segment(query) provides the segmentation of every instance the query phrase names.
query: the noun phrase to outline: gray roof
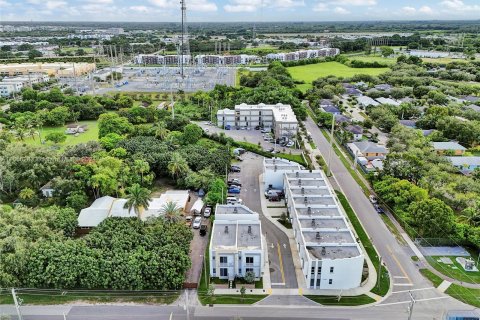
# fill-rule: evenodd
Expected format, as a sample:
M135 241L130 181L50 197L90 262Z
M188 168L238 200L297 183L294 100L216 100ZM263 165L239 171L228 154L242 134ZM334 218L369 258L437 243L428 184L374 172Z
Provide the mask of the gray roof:
M360 104L364 106L372 105L373 106L378 106L379 104L379 103L370 97L366 96L361 96L357 98L358 105L359 104Z
M388 84L378 84L380 85L375 85L374 87L375 89L384 91L389 90L393 87L392 86Z
M388 150L383 146L370 141L360 141L358 142L353 142L352 144L356 146L362 153L388 153Z
M472 104L467 106L466 107L466 108L471 109L477 112L480 112L480 106L474 105L476 104Z
M434 149L437 150L466 150L466 148L456 142L451 141L449 142L433 142L432 144Z
M362 134L363 132L363 128L361 126L355 125L347 125L349 126L345 127L345 130L350 132L354 134Z
M447 159L451 161L452 165L457 166L480 166L480 156L467 156L463 157L457 156L459 157L447 157Z
M404 126L409 127L415 128L416 126L416 120L399 120L399 123Z
M321 99L320 104L320 106L335 106L335 105L331 99Z
M323 112L332 113L340 113L340 110L334 106L333 105L330 105L326 106L322 106L322 109L325 111Z
M339 123L344 122L351 122L351 118L347 117L343 115L335 115L335 121Z

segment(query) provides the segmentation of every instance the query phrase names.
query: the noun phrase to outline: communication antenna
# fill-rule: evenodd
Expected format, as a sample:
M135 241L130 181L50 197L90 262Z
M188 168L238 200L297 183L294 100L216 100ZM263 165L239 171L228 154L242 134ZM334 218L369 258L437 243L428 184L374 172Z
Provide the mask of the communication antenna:
M185 0L180 0L182 14L181 25L182 31L181 29L180 54L180 65L181 77L183 78L185 77L184 70L184 58L185 56L189 57L190 56L190 52L188 35L188 31L186 13L186 5Z

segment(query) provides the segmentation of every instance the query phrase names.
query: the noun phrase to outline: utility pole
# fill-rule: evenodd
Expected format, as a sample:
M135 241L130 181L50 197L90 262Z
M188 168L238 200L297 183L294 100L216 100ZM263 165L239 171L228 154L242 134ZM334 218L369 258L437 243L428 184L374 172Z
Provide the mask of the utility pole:
M18 301L16 293L14 288L12 288L11 291L15 306L17 313L18 318L19 320L23 320L23 318L20 311L20 307L21 301Z
M416 302L416 301L413 296L410 290L409 293L411 301L409 307L409 315L408 320L411 320L412 318L413 309L414 305Z
M335 117L336 116L332 115L332 123L330 137L330 146L328 159L328 163L327 165L328 169L327 176L330 176L331 174L331 170L330 168L332 155L333 145L333 136L335 121Z
M379 256L379 270L377 276L377 290L379 289L380 285L381 276L382 272L382 258L383 260L382 256Z

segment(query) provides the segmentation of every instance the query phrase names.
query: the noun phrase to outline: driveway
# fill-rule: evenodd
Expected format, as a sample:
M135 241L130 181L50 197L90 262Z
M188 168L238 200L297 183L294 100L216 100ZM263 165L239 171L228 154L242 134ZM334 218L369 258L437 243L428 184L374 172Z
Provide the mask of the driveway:
M240 179L242 186L241 193L237 196L242 199L245 205L255 212L259 213L262 226L262 232L266 237L268 249L268 257L270 265L270 273L272 288L298 288L294 265L288 237L269 220L263 214L260 199L263 195L263 190L259 185L259 176L263 171L263 157L252 153L247 152L241 157L245 160L237 163L242 169L240 173L230 173L229 178L236 178Z

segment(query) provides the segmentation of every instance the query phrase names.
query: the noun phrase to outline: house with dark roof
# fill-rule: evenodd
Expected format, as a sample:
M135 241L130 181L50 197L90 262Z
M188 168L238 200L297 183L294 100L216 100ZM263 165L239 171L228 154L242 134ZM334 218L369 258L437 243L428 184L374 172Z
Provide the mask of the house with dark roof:
M344 131L352 133L354 142L355 141L359 141L362 139L363 135L363 129L361 126L357 125L351 125L353 124L349 125L342 129L344 130Z
M333 106L326 106L319 108L325 112L330 113L334 115L340 115L341 113L341 111L339 109L332 105Z
M469 95L467 96L463 96L462 95L461 100L465 102L475 103L480 101L480 97Z
M354 96L361 96L362 94L363 93L359 90L355 88L346 88L346 90L345 95Z
M358 98L357 96L357 101L358 105L365 107L372 106L377 106L381 103L379 103L370 97L366 96L359 96Z
M373 142L369 141L359 141L357 142L347 143L347 147L352 154L358 157L363 157L368 160L381 159L385 159L386 155L388 154L388 150L385 146L377 144Z
M331 106L335 107L336 106L332 100L330 99L321 99L319 105L320 108L325 107Z
M460 156L464 154L467 149L458 143L453 141L449 141L451 142L432 142L432 145L437 154L442 155L446 153L444 152L452 152L456 156Z
M424 137L426 137L433 133L434 131L433 129L430 129L426 130L422 130L422 133Z
M336 124L347 123L351 123L352 121L352 119L346 116L340 114L338 115L334 115Z
M473 110L477 112L480 112L480 106L474 104L470 104L470 105L465 106L465 108Z
M416 120L399 120L399 123L404 126L410 128L416 128Z

